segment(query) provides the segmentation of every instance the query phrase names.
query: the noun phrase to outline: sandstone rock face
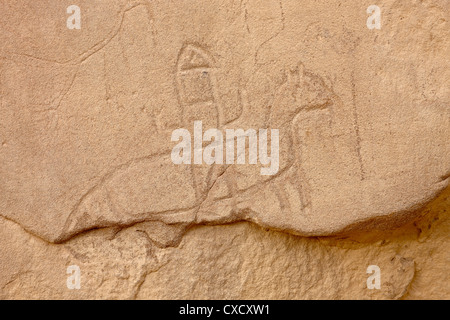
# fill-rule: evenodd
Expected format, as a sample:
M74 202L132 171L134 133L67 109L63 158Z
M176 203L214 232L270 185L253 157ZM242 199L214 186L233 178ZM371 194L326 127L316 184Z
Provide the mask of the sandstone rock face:
M446 192L423 211L423 217L394 231L384 232L378 231L354 233L348 236L306 238L262 228L247 222L217 226L197 226L186 231L184 225L168 225L158 222L144 222L125 229L103 228L79 235L62 244L48 243L28 233L17 224L4 219L0 219L1 256L0 299L269 299L449 299L450 295L448 264L450 259L448 248L450 224L448 209L450 205L450 193ZM75 265L81 269L81 285L79 290L69 290L66 285L67 277L66 268ZM369 290L366 283L369 276L366 272L369 265L377 265L381 271L381 289Z
M450 53L449 2L445 0L410 1L383 0L375 4L381 9L381 29L370 29L367 24L369 2L269 0L219 1L82 1L0 1L0 234L1 298L228 298L270 298L274 299L337 298L449 298L448 273L450 150ZM174 161L177 145L174 134L182 128L192 136L187 164ZM79 265L83 281L79 291L66 288L67 266ZM367 290L367 266L378 265L383 276L380 290ZM79 7L81 20L79 29L68 28L69 6ZM228 132L240 130L246 136L229 139ZM209 149L217 161L209 164L205 155ZM231 141L233 156L224 146ZM264 161L264 147L271 161ZM251 129L258 139L252 142Z

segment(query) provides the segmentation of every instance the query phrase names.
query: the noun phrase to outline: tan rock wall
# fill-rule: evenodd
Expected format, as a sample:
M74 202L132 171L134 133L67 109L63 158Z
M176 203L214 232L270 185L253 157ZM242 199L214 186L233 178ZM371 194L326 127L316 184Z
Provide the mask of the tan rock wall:
M56 299L234 299L450 299L448 265L450 257L448 249L450 221L448 215L450 196L448 191L422 211L423 217L413 223L389 232L376 231L339 237L306 238L263 229L253 224L245 222L219 226L196 226L186 231L182 226L169 226L157 223L142 223L122 230L111 228L92 231L78 236L62 244L50 244L29 234L15 223L2 219L0 224L2 273L0 285L2 299L33 299L37 298ZM81 272L81 289L69 290L66 285L67 277L66 270L69 265L79 265ZM378 265L381 271L381 289L368 290L366 282L368 277L366 270L369 265Z
M381 299L450 298L448 275L450 151L450 3L446 0L409 1L233 0L174 0L55 1L0 0L0 261L0 297L4 299L32 298L281 299ZM205 159L205 152L220 143L218 132L255 129L259 144L243 143L244 163L239 163L239 145L229 163L218 161L210 165ZM192 159L200 149L200 163L175 163L173 133L182 128L193 134ZM381 289L368 290L366 269L373 264L381 269ZM381 8L381 29L369 29L366 24L371 4ZM67 287L69 265L81 271L81 288L72 290ZM200 136L216 128L215 142L195 142L195 124L201 121ZM80 7L80 29L68 28L71 4ZM270 166L261 159L262 130L268 130L267 148L272 156ZM250 159L252 150L259 150L254 164Z

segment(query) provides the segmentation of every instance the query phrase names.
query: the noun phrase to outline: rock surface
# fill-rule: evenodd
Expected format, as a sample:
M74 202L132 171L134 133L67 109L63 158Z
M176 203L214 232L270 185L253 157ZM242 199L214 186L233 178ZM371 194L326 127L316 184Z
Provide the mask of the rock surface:
M448 187L450 180L450 54L449 2L445 0L380 1L382 28L371 30L366 25L368 2L354 1L235 0L185 1L77 1L82 19L80 31L66 28L67 10L73 1L0 1L0 239L0 298L339 298L450 298L448 279ZM174 164L171 158L173 131L182 128L194 132L194 121L203 121L203 134L208 129L279 129L279 168L275 175L261 175L262 163L248 164ZM74 264L82 269L83 284L81 290L67 290L65 269ZM371 264L381 267L382 290L367 290L365 269Z
M378 231L355 233L346 236L305 238L262 228L247 222L218 226L195 226L187 230L184 225L166 225L159 222L138 224L125 229L107 228L91 231L75 237L63 244L48 243L28 233L16 223L0 218L0 258L1 264L0 299L241 299L450 299L450 293L448 265L450 261L449 246L450 221L449 217L450 195L449 190L424 209L419 220L389 232ZM81 274L81 289L69 290L66 285L67 277L66 268L72 265L80 266ZM381 271L381 290L369 290L366 283L368 276L366 270L369 265L377 265Z

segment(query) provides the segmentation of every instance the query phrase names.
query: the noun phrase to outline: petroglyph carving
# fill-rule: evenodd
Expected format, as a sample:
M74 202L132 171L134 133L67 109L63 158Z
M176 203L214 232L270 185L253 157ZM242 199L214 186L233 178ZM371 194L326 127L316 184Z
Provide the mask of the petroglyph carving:
M0 299L119 299L123 298L180 299L294 299L301 298L412 299L449 297L450 286L443 286L448 269L448 210L450 203L450 116L448 84L450 80L448 0L406 1L382 1L381 29L367 30L368 4L357 1L240 0L166 1L134 0L78 1L79 17L68 14L66 1L0 0ZM177 130L197 143L191 162L185 161L183 143L171 138ZM377 265L382 272L380 290L367 290L367 266ZM67 267L78 266L81 272L81 290L67 289ZM272 169L270 157L276 153L279 159L272 175L261 174L263 169ZM234 154L228 153L227 143L232 140ZM179 153L172 158L177 143Z
M272 104L263 126L269 128L281 128L281 146L280 150L282 157L280 173L272 177L255 174L261 167L253 164L241 165L188 165L179 167L171 164L167 153L135 160L116 169L102 179L102 183L93 189L76 207L67 222L63 234L67 237L82 230L119 224L132 221L137 222L147 219L160 219L174 223L194 223L204 221L212 223L254 218L245 214L251 209L257 216L261 211L261 207L254 207L253 203L261 204L260 193L270 194L264 201L272 202L275 198L281 211L290 216L311 215L311 199L310 176L303 167L303 158L308 152L308 146L315 143L323 136L331 136L334 99L333 93L318 76L306 70L304 64L300 63L294 67L283 70L283 82L273 86L273 91L266 92L271 98ZM204 131L213 126L220 126L221 105L217 103L216 82L214 78L214 61L208 53L199 47L190 44L182 47L177 62L176 82L183 124L191 128L194 120L201 120L208 124L203 126ZM165 192L171 186L179 186L176 195L186 194L169 203L175 196ZM227 129L244 124L247 119L243 118L226 125ZM311 120L320 129L306 127ZM243 100L244 109L252 108L247 100ZM165 172L162 177L158 172Z
M218 12L215 4L206 3L212 16L227 15L206 28L188 25L183 12L159 21L153 17L157 11L147 1L116 2L113 18L98 37L73 52L57 55L47 47L32 55L15 46L8 33L4 37L9 44L1 51L1 115L7 125L0 127L2 151L2 185L1 214L50 241L63 241L85 230L110 226L127 226L150 219L171 223L218 223L245 220L305 235L334 234L353 224L382 215L406 211L427 201L448 184L448 179L442 179L448 172L448 145L429 144L424 139L412 144L408 137L424 129L431 138L447 132L448 124L443 85L438 83L441 67L434 73L420 73L418 81L433 79L422 92L397 100L396 92L384 93L401 86L381 64L353 70L354 56L340 70L331 61L360 49L365 36L356 33L357 27L340 29L327 25L316 28L318 21L298 21L300 29L293 30L292 17L303 13L284 1L252 1L233 3L233 10ZM261 176L261 164L198 164L182 166L172 164L170 133L177 128L192 128L194 121L202 121L203 132L209 129L280 129L279 171L272 176ZM388 52L405 52L398 41L393 45L379 38L374 41L388 48ZM372 94L384 98L369 100L374 106L366 107L369 88L377 87L379 80L382 88ZM310 40L319 38L328 51L318 55ZM91 29L85 22L82 32L65 32L83 37ZM396 118L406 109L411 111L407 122ZM408 65L395 70L402 73L402 79L408 78ZM430 102L425 111L420 105L421 94ZM333 35L348 35L345 46ZM191 16L208 21L208 17L192 11ZM91 10L83 10L84 20L93 16ZM384 130L392 130L392 141L385 137ZM420 168L434 166L422 177ZM35 211L43 212L44 220L34 215ZM435 47L441 53L445 40ZM427 184L410 183L424 178ZM419 125L415 127L404 125L409 121ZM235 37L241 44L233 47ZM24 138L14 132L24 132ZM52 220L57 226L48 227Z

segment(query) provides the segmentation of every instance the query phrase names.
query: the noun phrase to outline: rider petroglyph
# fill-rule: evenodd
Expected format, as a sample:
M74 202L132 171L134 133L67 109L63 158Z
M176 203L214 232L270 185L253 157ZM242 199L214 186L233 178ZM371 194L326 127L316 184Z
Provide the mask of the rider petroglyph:
M105 24L83 24L79 33L67 32L55 33L50 45L47 34L32 26L52 25L61 8L41 10L38 5L13 4L4 18L10 28L1 35L5 44L0 51L1 103L0 152L0 214L47 241L64 241L83 231L110 226L124 228L139 222L154 220L170 223L195 224L250 220L264 226L303 235L333 235L354 226L375 221L402 223L415 217L415 212L448 186L450 143L442 136L448 136L449 122L445 81L447 66L433 56L419 64L412 58L421 56L423 45L407 50L413 42L396 39L395 43L368 32L366 25L353 22L343 13L337 21L329 19L334 9L330 7L299 6L293 1L225 1L226 5L214 0L202 3L203 10L181 10L173 3L117 0L106 9L98 5L91 10L81 9L84 21L100 21ZM178 128L192 129L194 121L203 121L203 131L214 128L223 132L229 129L279 129L279 170L272 176L262 176L260 164L175 165L171 160L171 133ZM39 11L43 19L16 22L13 11L28 10L27 16ZM445 52L447 36L432 42L437 57ZM34 32L25 48L18 40L21 33ZM419 34L430 34L422 26L411 26ZM414 4L411 12L421 12L422 4ZM435 23L432 15L425 15L429 24Z

